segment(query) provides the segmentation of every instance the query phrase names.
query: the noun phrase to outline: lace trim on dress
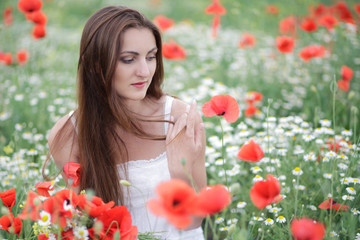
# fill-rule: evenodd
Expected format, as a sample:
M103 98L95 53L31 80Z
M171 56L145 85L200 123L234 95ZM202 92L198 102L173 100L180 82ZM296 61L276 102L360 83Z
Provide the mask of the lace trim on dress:
M127 162L128 166L130 165L133 166L143 166L147 164L151 164L157 162L161 160L165 157L166 157L166 151L164 151L164 152L158 155L157 157L146 160L131 160ZM122 163L118 164L119 165Z

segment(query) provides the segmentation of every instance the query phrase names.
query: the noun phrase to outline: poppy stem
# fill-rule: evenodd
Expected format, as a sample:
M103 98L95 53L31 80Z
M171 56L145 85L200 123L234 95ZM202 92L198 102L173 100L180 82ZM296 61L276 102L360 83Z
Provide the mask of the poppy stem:
M223 127L221 122L221 118L219 116L218 120L219 118L219 122L221 129L222 132L221 137L221 142L222 146L221 151L222 151L223 167L225 179L225 184L227 188L228 186L228 179L226 170L225 159L226 155L225 157L224 144L224 132Z

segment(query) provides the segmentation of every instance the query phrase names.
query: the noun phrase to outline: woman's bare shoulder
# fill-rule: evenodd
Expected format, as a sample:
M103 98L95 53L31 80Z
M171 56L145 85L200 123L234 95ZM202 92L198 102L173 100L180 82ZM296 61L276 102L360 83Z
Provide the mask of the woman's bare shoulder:
M71 121L69 114L64 116L58 120L50 131L48 139L49 148L55 163L59 169L62 169L64 165L68 162L78 162L78 148L75 127Z

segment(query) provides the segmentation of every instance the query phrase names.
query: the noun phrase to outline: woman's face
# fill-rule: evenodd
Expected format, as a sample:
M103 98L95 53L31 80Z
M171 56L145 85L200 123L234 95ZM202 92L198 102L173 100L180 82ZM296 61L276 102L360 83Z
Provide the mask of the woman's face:
M147 90L151 83L156 67L156 56L157 48L155 38L151 30L144 28L136 29L138 28L130 28L123 33L121 40L121 48L115 72L113 79L113 83L118 95L128 100L142 100L146 95Z

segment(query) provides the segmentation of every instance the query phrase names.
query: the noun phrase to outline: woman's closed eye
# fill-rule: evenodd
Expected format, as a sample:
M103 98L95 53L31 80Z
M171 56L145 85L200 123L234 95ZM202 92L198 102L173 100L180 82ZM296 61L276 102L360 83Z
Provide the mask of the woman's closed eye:
M153 61L152 60L156 59L156 55L152 56L147 57L148 62L149 61Z
M123 63L128 64L132 63L135 59L133 58L122 58L120 59Z

